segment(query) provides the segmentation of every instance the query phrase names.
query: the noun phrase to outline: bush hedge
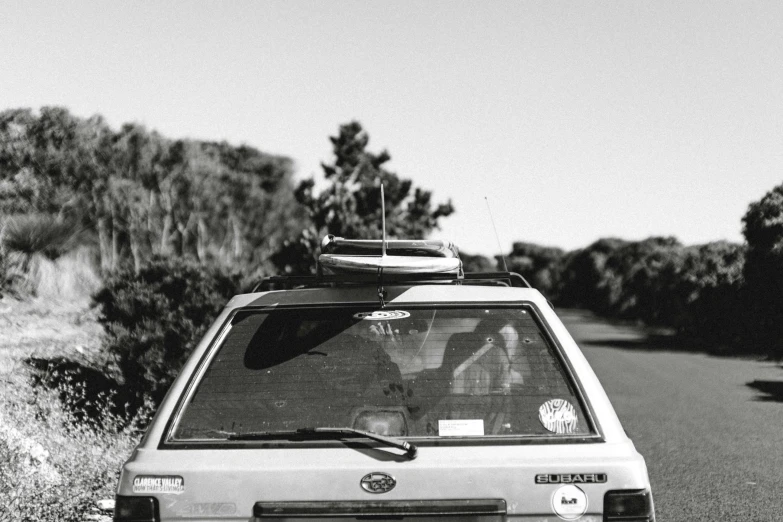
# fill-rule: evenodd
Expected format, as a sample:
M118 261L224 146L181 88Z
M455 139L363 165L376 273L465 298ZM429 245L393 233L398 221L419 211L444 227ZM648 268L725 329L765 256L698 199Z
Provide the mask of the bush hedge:
M563 269L556 305L585 308L606 317L640 321L648 325L672 328L683 341L711 352L724 353L759 353L757 346L748 340L752 319L747 312L747 293L742 276L746 246L722 241L685 247L672 237L652 237L644 240L632 242L610 238L602 239L583 249L567 254L562 264Z
M120 271L109 278L104 288L95 295L94 300L100 306L101 314L100 320L106 331L105 350L111 355L125 386L137 391L139 398L146 397L155 404L159 404L176 375L211 323L217 316L229 298L239 291L239 277L227 275L214 268L205 267L189 260L156 258L136 273L132 270Z
M783 290L783 183L773 188L758 201L751 204L743 219L743 231L747 244L747 256L744 269L749 311L753 318L754 324L752 341L760 349L779 359L783 359Z

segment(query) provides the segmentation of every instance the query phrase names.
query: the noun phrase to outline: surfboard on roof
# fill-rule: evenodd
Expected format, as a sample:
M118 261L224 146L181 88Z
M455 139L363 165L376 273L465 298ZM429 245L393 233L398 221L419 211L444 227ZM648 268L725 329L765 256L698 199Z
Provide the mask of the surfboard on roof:
M457 246L452 242L441 240L354 240L328 235L322 240L321 253L318 260L320 272L326 275L333 275L351 273L376 273L380 270L390 274L412 274L416 273L451 274L458 278L462 273L462 264Z

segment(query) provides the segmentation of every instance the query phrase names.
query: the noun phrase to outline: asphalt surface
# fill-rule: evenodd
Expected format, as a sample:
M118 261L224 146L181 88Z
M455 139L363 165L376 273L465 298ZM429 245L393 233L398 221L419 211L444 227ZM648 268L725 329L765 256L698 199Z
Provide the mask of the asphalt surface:
M558 313L590 362L607 392L624 427L648 465L658 521L783 521L783 369L779 363L709 356L705 354L671 350L671 345L637 327L602 321L584 312L565 310Z

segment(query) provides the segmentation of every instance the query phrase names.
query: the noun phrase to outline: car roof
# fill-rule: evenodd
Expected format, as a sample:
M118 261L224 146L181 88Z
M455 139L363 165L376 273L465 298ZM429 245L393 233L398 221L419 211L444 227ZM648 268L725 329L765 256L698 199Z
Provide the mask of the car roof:
M435 303L443 304L460 303L502 303L526 301L542 306L548 306L547 302L540 292L531 288L443 284L401 284L382 286L385 293L384 302L386 306L401 302L414 304ZM229 303L229 307L297 305L332 304L366 302L379 302L378 287L369 285L355 285L321 288L306 288L252 293L235 296Z

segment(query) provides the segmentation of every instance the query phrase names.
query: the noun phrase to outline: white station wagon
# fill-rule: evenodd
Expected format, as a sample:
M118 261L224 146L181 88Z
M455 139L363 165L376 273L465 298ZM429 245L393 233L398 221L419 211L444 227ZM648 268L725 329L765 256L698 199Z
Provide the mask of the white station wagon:
M324 240L318 275L307 277L273 277L260 284L257 292L232 298L178 376L145 436L122 470L113 520L118 521L408 520L633 521L655 521L654 508L645 462L626 435L595 374L545 298L514 273L463 274L456 247L441 241L353 241L329 236Z

